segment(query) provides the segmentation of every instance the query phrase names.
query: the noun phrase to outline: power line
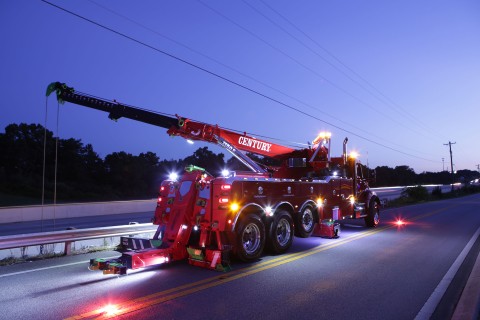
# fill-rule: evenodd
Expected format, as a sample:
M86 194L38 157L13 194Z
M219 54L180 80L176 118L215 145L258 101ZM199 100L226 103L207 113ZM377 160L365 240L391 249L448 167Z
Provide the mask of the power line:
M125 34L80 15L57 5L45 0L40 0L43 2L72 15L97 26L143 46L183 63L232 84L271 101L302 114L306 116L319 121L364 140L393 151L415 158L431 162L438 162L433 160L421 157L396 149L362 136L351 131L340 127L301 110L279 100L269 96L223 76L186 60L134 38Z
M280 13L264 1L259 1L286 22L321 49L347 70L349 71L371 88L383 98L381 98L365 87L331 63L317 52L314 52L323 60L343 74L352 81L374 96L378 100L395 108L394 110L398 112L403 112L403 116L408 116L413 121L417 123L424 130L429 128L417 118L411 114L401 106L396 103L390 98L383 93L375 86L370 82L343 62L335 55L301 29L284 15ZM268 18L267 19L292 37L296 38L283 28ZM297 40L307 47L304 43L297 39ZM439 134L431 132L434 134L435 137ZM250 4L246 3L251 7L253 8ZM258 12L263 16L263 13ZM245 3L247 1L241 0ZM259 11L255 8L253 9L257 11Z
M322 114L332 118L355 129L391 144L404 149L408 149L417 153L422 153L428 155L427 153L397 144L387 140L380 136L379 136L353 124L347 122L329 113L323 109L321 109L288 94L283 91L278 89L247 74L205 54L186 45L151 28L130 18L93 1L93 0L88 1L103 9L136 25L176 44L201 56L222 66L247 78L287 97L305 106L322 113Z
M378 109L348 91L320 74L316 71L275 46L259 36L245 27L234 21L217 10L200 0L196 0L201 4L226 20L249 34L258 40L262 42L274 50L280 53L292 61L321 79L329 84L341 92L362 104L380 114L386 118L400 126L401 126L416 133L416 134L423 135L423 134L406 126L405 123L400 122Z

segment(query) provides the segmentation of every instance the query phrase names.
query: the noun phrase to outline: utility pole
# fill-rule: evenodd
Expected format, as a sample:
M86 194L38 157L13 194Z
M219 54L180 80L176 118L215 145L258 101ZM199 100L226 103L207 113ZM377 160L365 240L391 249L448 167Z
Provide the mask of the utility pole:
M452 182L451 189L452 193L454 189L454 178L453 161L452 150L451 146L452 144L456 144L456 142L453 142L453 143L449 141L448 144L443 144L449 146L450 157L451 163L451 170Z
M444 162L444 158L442 158L442 172L445 171Z

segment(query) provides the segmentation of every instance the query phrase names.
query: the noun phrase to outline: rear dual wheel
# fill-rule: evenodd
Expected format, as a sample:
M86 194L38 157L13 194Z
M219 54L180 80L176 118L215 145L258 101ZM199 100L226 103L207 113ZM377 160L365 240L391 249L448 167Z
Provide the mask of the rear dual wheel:
M267 242L268 249L272 252L276 254L281 254L287 251L290 247L293 241L293 221L291 216L285 209L280 211L276 212L270 225Z
M236 234L237 246L236 254L239 259L246 262L257 260L261 255L265 246L265 227L261 219L256 214L248 214L241 219L238 226Z

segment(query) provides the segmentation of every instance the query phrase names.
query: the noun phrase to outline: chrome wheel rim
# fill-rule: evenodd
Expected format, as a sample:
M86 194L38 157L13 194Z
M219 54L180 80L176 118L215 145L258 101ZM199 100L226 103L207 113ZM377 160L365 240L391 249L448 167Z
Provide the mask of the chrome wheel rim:
M247 254L253 254L257 251L260 246L261 240L260 242L261 235L259 227L255 224L251 223L246 226L242 235L242 244L244 249Z
M287 245L291 238L291 227L289 222L285 219L281 219L277 225L276 232L277 241L279 245L283 247Z
M313 214L310 208L306 208L303 212L302 215L301 224L303 229L308 232L313 228Z

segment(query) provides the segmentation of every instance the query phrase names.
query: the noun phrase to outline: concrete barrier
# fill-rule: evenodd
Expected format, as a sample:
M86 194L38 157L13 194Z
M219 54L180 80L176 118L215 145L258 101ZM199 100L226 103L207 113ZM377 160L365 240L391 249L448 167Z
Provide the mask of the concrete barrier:
M149 200L118 201L108 202L82 203L67 204L47 205L41 206L41 205L17 207L8 207L0 208L0 223L9 223L42 220L67 218L104 215L128 213L153 212L156 206L156 198Z

